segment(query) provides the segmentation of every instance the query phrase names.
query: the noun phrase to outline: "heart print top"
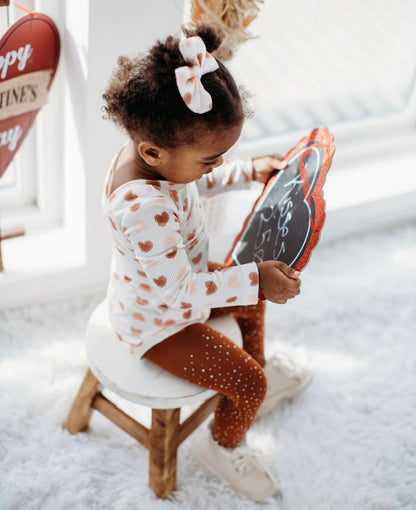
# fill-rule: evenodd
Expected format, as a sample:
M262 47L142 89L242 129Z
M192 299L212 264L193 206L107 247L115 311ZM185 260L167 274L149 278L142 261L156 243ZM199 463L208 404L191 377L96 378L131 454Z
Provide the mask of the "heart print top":
M148 349L192 323L205 322L209 316L211 308L238 305L256 304L258 300L258 271L255 262L208 272L208 236L204 211L200 196L211 196L225 191L248 188L252 179L252 163L248 159L223 164L197 181L185 184L176 184L168 181L139 179L122 184L109 195L109 184L112 178L113 164L106 180L103 201L104 218L112 238L113 254L111 274L107 293L110 319L120 341L125 342L135 356L141 358Z

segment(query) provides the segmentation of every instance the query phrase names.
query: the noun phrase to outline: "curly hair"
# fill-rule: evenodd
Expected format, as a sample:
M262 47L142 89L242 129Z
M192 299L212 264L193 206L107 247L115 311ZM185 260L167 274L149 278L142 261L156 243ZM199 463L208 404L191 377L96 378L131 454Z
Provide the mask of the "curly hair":
M238 124L243 121L245 114L243 103L243 96L230 73L222 63L217 60L219 67L216 71L203 75L201 80L204 87L212 96L213 109L201 115L192 112L185 104L179 93L175 78L175 69L186 64L179 50L179 39L170 36L164 41L159 41L152 47L147 55L139 55L131 59L124 56L118 57L118 66L114 71L108 87L103 96L105 103L103 107L107 117L125 130L133 140L148 139L162 147L171 148L194 143L197 137L206 131L221 130ZM221 36L210 26L205 24L184 31L187 36L198 35L204 42L209 53L214 52L221 44Z

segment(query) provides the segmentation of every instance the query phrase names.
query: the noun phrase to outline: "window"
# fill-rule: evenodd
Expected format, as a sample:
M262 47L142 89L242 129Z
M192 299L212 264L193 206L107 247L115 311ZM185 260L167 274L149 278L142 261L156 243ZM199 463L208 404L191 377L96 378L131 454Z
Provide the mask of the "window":
M249 102L255 115L246 122L237 151L242 156L255 156L273 153L285 154L297 141L315 127L327 126L335 136L336 152L325 186L325 196L328 214L323 236L328 239L399 223L416 217L416 177L413 169L416 164L416 92L415 83L416 69L414 20L416 16L416 5L413 0L372 2L341 0L337 2L301 0L290 2L283 0L265 0L256 19L247 27L254 37L239 47L231 60L226 63L237 80L253 95ZM222 213L239 221L244 207L228 201L226 213L224 203L219 208ZM259 190L253 188L253 193L247 192L245 209L249 209ZM224 231L228 224L222 223L217 228ZM233 237L227 231L223 237Z
M60 177L57 173L60 165L54 166L53 156L45 156L42 150L45 144L45 136L52 123L56 123L59 115L59 110L56 106L59 89L60 77L54 81L49 98L48 103L38 115L35 122L6 171L0 179L0 212L2 224L5 225L23 222L27 231L35 227L44 227L56 224L59 217L59 207L57 198L45 200L45 197L60 197L59 189ZM11 3L9 7L0 9L0 18L1 36L18 20L28 14ZM18 4L30 11L35 11L35 0L20 0ZM59 145L58 134L59 130L55 130L55 140L51 140L53 145ZM48 187L44 186L47 181Z
M59 67L46 105L36 118L37 170L37 199L23 224L27 235L1 243L5 270L0 275L0 306L8 307L82 292L103 291L107 285L110 265L111 247L102 217L100 204L105 174L113 156L125 141L125 135L108 121L104 121L101 109L102 95L118 56L122 54L133 54L153 43L155 38L174 33L181 24L181 10L176 2L157 0L146 3L146 8L136 0L124 0L122 10L111 1L89 2L82 0L35 0L35 10L51 17L60 31L62 47ZM30 226L47 227L34 229Z
M403 122L411 109L414 90L416 68L414 20L416 16L416 4L413 0L373 2L363 2L352 0L338 2L299 0L292 2L278 0L264 2L257 18L250 26L251 32L260 36L245 43L236 53L230 64L231 69L248 90L256 93L252 101L256 114L247 124L244 133L244 140L253 140L311 128L322 125L356 124L364 120L373 119L401 118Z

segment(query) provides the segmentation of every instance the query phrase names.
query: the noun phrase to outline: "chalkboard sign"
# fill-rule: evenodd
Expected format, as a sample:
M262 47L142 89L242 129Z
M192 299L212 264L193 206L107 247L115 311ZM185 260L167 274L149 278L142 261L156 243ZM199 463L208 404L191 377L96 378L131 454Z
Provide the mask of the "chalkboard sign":
M317 243L325 217L325 203L322 190L335 148L332 135L325 127L315 129L298 143L284 158L288 163L287 167L273 175L269 180L246 220L242 230L236 239L226 261L226 265L237 265L254 261L279 260L300 271L306 264L314 247Z

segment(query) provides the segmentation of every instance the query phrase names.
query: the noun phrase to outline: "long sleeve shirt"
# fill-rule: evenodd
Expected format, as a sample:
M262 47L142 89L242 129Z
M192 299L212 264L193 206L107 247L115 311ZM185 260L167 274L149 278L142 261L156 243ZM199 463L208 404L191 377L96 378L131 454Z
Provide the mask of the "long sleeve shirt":
M123 184L109 195L108 176L103 205L104 218L112 237L113 245L113 261L108 293L110 319L119 339L129 345L132 353L140 358L148 349L192 323L205 322L209 316L211 308L238 305L256 304L258 299L258 271L255 262L208 272L208 235L205 216L200 196L211 196L225 191L247 188L252 179L252 165L250 161L236 161L222 165L195 182L184 184L177 184L167 181L137 179Z

